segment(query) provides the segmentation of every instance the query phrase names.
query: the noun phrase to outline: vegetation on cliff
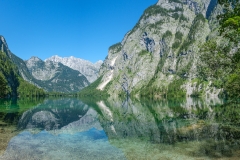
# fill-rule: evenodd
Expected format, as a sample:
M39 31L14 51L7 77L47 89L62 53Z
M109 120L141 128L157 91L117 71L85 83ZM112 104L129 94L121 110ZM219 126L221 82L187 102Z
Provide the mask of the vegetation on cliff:
M220 35L222 38L221 40L213 39L206 42L203 46L202 50L202 54L200 58L203 63L199 66L199 70L200 76L204 81L209 80L213 81L213 85L218 88L224 88L224 95L230 98L240 98L240 51L239 47L240 29L240 2L236 3L233 1L220 0L219 2L224 6L224 13L218 16L219 24L220 24L219 31Z
M0 52L0 98L13 97L35 97L44 96L45 94L44 90L37 87L25 81L21 78L15 65L10 59L5 52Z
M109 96L106 90L108 89L106 88L103 90L101 90L97 89L97 88L101 82L102 78L103 77L99 77L99 78L87 87L81 90L78 94L79 97L88 97L90 96L95 97L104 98Z

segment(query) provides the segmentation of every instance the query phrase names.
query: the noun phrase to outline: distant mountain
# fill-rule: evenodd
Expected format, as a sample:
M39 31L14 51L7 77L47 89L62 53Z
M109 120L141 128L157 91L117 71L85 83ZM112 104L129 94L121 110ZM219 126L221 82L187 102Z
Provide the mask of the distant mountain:
M80 72L87 78L90 83L94 81L98 78L99 72L99 70L103 62L102 60L98 61L95 63L93 63L89 61L78 58L72 57L74 56L68 57L62 57L55 55L45 60L45 62L50 61L55 62L59 62L71 68Z
M31 57L29 60L25 61L27 67L30 73L40 84L39 85L43 88L48 91L52 91L65 92L67 93L72 92L77 92L79 91L90 84L86 77L78 71L70 68L58 62L54 62L49 60L45 61L45 62L37 57Z
M15 96L17 95L18 79L17 77L22 77L26 81L34 85L47 91L66 92L64 93L78 92L82 89L90 84L86 77L78 71L70 68L58 62L48 61L45 62L37 57L33 57L26 61L24 61L20 58L13 54L9 49L6 41L3 36L0 36L0 81L3 82L3 86L4 90L8 90L12 92L11 94ZM5 88L9 85L10 88ZM1 90L1 84L0 87Z

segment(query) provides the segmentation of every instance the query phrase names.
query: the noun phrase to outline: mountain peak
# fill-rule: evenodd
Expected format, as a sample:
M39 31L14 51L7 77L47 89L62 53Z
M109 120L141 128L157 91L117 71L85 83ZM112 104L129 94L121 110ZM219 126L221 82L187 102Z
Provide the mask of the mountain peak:
M0 37L0 51L7 53L8 53L9 50L8 47L7 43L5 39L1 34Z
M41 59L36 56L33 56L28 60L33 61L43 61Z
M176 1L170 0L158 0L157 5L163 8L168 10L172 10L172 11L177 9L182 8L182 4L186 5L188 8L197 14L201 13L205 16L207 16L207 12L211 12L215 6L217 2L217 0L200 0L202 1L196 0L174 0Z
M78 71L84 75L88 80L90 82L92 82L96 80L97 79L99 70L102 63L102 61L99 61L94 64L92 62L78 58L74 57L75 56L65 57L61 57L57 55L55 55L45 60L45 62L48 61L59 62L73 69Z

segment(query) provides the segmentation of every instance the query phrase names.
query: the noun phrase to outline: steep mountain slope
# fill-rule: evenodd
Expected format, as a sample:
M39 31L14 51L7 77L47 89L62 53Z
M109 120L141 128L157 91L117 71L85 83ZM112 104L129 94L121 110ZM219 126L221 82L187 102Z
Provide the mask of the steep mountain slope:
M89 85L89 83L85 76L83 75L78 71L72 69L66 66L61 63L55 62L53 62L49 60L45 61L45 62L40 59L37 57L33 57L31 58L25 62L30 73L35 79L41 82L39 85L46 90L49 91L68 92L66 93L73 92L77 92L83 88Z
M17 88L19 84L17 77L22 77L26 81L40 88L42 88L46 91L64 92L68 93L73 92L77 92L83 88L89 85L89 82L84 75L83 75L78 71L72 69L60 63L54 62L49 61L45 62L35 57L32 58L26 62L12 53L9 49L5 39L1 35L0 39L1 53L1 62L2 66L0 70L4 75L7 81L7 82L11 89L12 94L17 95Z
M90 83L96 80L98 77L100 66L101 66L103 62L101 61L99 61L94 64L89 61L88 61L78 58L72 57L74 56L68 57L60 57L56 55L44 60L47 61L59 62L73 69L78 71L84 75L87 78Z
M146 9L135 27L125 35L123 41L110 47L108 55L103 64L100 70L101 82L98 86L97 89L106 91L114 96L123 93L132 93L136 95L140 95L149 92L149 90L158 90L162 94L156 96L161 96L170 91L174 93L176 91L182 90L181 95L192 95L197 87L203 88L207 92L210 88L208 83L204 87L195 83L194 80L198 75L197 68L199 61L199 53L200 47L206 40L211 31L208 21L206 17L210 15L216 4L216 0L159 0L156 4ZM220 90L215 90L213 87L213 92L209 92L210 96L216 96Z
M21 73L18 71L20 71L16 65L14 61L14 60L18 60L20 59L13 54L11 52L8 48L6 41L3 36L0 36L0 91L0 98L2 98L8 96L14 97L21 96L43 96L44 94L43 90L38 88L31 84L25 81L21 78ZM20 63L20 64L24 66L24 63ZM30 77L32 76L28 75L26 75Z

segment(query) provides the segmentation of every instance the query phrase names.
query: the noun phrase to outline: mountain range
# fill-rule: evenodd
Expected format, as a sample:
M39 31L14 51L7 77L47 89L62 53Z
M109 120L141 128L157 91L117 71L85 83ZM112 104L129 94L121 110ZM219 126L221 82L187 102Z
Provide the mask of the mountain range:
M54 62L58 62L62 63L62 64L80 72L81 73L87 78L90 83L91 83L97 79L98 77L99 70L101 65L102 65L103 61L101 60L100 60L93 64L92 62L78 58L72 56L68 57L60 57L57 55L55 55L45 60L45 62L50 61Z
M99 69L103 61L99 61L94 64L88 61L73 57L68 57L62 58L58 56L54 56L44 61L36 57L32 57L28 60L25 61L13 54L8 47L7 42L2 35L0 38L0 48L2 53L6 53L6 55L11 63L15 66L16 73L26 81L32 84L49 92L62 92L67 93L78 92L87 86L92 82L97 79ZM11 79L8 75L5 79ZM17 88L16 86L11 88ZM14 85L13 81L11 84ZM2 63L4 63L2 59ZM7 82L10 83L10 81Z

